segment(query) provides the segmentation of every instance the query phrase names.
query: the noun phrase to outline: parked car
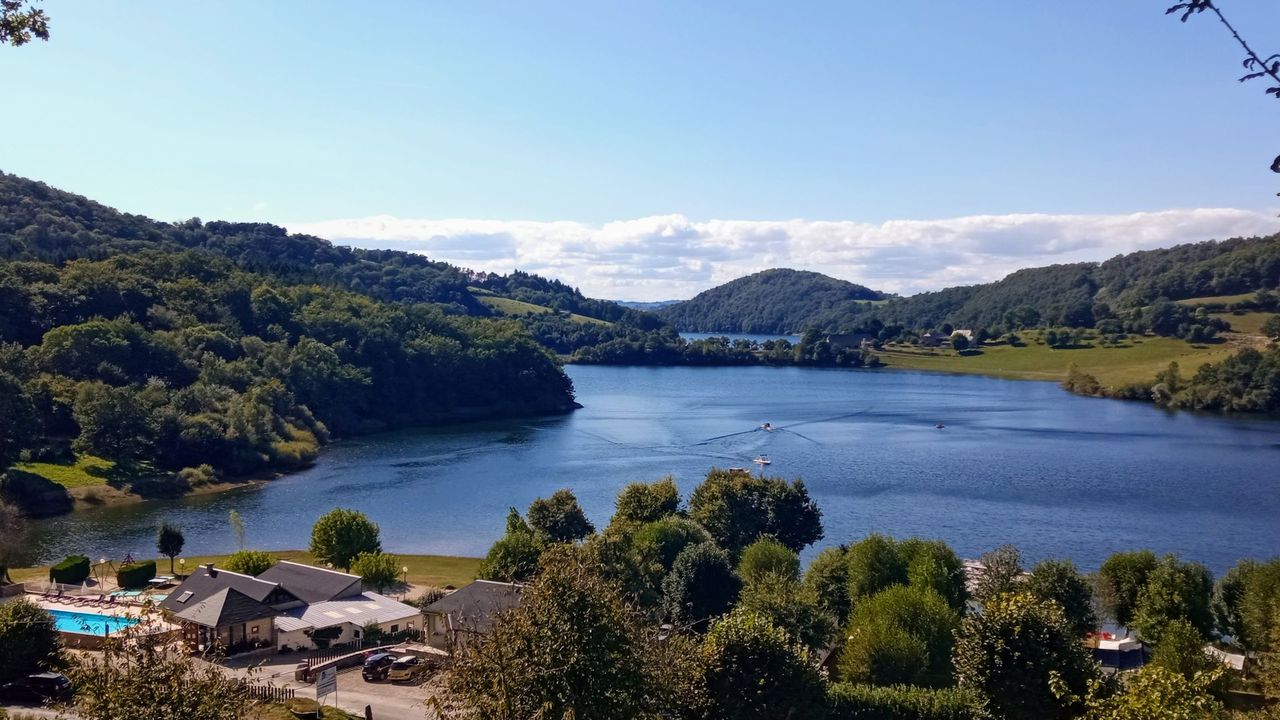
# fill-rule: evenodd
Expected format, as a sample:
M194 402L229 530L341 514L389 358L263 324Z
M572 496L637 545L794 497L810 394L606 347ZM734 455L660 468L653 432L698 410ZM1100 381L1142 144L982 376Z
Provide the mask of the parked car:
M395 656L389 653L379 652L368 656L365 660L362 669L362 676L365 681L377 681L387 679L389 670L392 665L396 660Z
M46 672L27 676L0 686L0 697L7 701L44 703L51 701L65 701L70 700L74 692L73 684L65 675Z
M426 671L426 666L420 657L413 656L403 656L396 659L390 666L387 675L387 679L391 681L408 681L413 680Z

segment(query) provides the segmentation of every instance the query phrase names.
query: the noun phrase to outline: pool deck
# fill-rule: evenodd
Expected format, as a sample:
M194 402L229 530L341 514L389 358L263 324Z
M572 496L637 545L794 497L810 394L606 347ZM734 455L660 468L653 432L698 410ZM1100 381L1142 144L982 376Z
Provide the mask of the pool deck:
M131 604L120 602L110 605L100 602L77 604L73 602L57 602L40 595L27 594L25 598L45 610L54 610L108 616L114 616L132 618L144 623L150 633L156 633L177 630L178 626L162 619L158 612L148 615L144 614L144 607L140 604Z

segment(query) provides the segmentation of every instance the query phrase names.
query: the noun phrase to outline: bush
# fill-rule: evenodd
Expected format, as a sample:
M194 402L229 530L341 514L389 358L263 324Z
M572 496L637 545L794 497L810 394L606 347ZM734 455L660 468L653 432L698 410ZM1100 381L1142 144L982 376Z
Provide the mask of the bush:
M116 576L117 584L122 588L141 588L146 586L148 581L155 577L157 568L155 560L122 565L118 570Z
M830 703L829 720L977 720L984 717L973 694L957 688L931 689L909 686L897 686L883 687L844 683L836 683L829 686L828 695Z
M363 583L380 591L400 581L401 565L397 556L379 552L380 553L362 553L356 557L352 564L351 570L352 574L361 576Z
M276 564L277 560L273 555L263 551L245 549L237 551L226 558L223 562L223 568L229 571L252 576L257 576Z
M185 467L178 472L178 478L182 483L191 488L195 488L204 485L215 483L219 480L216 470L210 464L203 464L193 467Z
M90 562L88 556L74 555L66 558L62 561L51 567L49 573L50 581L65 584L78 584L84 582L90 574Z
M30 673L46 669L57 664L59 660L58 640L53 618L50 614L29 601L21 600L0 604L0 683L9 681Z
M792 581L799 580L799 557L784 545L771 537L761 537L745 548L738 565L738 573L745 583L757 582L770 575L776 576Z

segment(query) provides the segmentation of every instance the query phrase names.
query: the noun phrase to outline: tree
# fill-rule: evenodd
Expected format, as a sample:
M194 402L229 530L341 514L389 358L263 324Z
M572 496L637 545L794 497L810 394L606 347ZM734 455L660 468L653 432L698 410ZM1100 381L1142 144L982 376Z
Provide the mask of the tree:
M1090 698L1088 711L1084 716L1085 720L1224 720L1228 717L1222 705L1212 694L1223 673L1223 669L1219 667L1189 678L1158 665L1151 664L1132 674L1117 694L1098 693Z
M1119 624L1128 627L1132 621L1139 594L1147 582L1147 578L1158 562L1155 554L1148 550L1114 553L1103 562L1098 571L1099 592L1104 610Z
M565 543L579 540L594 532L594 526L586 517L576 498L569 489L556 490L549 498L538 498L530 505L527 514L529 524L538 538L545 543Z
M828 647L838 628L838 622L823 606L813 588L786 577L775 574L765 574L760 578L745 585L738 600L737 608L764 616L773 624L783 629L797 643L812 651L818 651Z
M228 556L223 562L222 567L226 570L252 576L256 576L264 572L276 564L277 560L274 556L264 551L242 549Z
M1076 713L1091 684L1098 678L1098 669L1057 604L1037 598L1026 592L998 594L985 603L983 612L965 617L956 638L954 664L959 685L971 689L981 697L986 710L1009 720L1036 720L1071 717Z
M35 38L47 41L49 37L49 24L48 17L44 10L32 7L24 7L28 0L0 0L0 45L9 44L15 46L20 46Z
M364 584L372 587L381 592L388 587L395 585L400 580L401 570L401 564L397 556L380 552L364 552L355 557L351 565L351 573L361 577Z
M907 580L907 567L893 538L873 533L848 548L846 552L848 583L848 593L851 603L855 607L861 599L875 594L895 584L905 584Z
M85 382L80 385L74 401L73 416L81 431L72 445L80 453L97 455L109 458L130 459L138 457L146 451L150 443L149 413L134 390L126 387L118 388L98 382Z
M898 550L907 567L907 583L913 586L930 589L942 596L952 608L959 612L964 612L967 603L966 572L963 562L950 546L939 540L927 540L919 538L910 538L899 543Z
M653 483L633 482L624 487L617 497L615 513L610 524L630 523L641 524L657 521L674 514L679 510L680 500L679 493L673 478L669 476Z
M1070 560L1043 560L1035 566L1025 584L1026 591L1041 599L1057 602L1064 612L1077 637L1082 637L1097 629L1098 622L1092 606L1093 594L1091 588Z
M520 606L498 616L489 632L455 648L454 667L448 682L453 695L480 717L507 720L572 717L586 719L641 716L652 703L648 646L637 616L624 602L617 589L598 575L591 564L584 561L576 548L561 546L549 549L538 578L522 594Z
M717 720L816 720L826 717L826 694L822 678L801 649L794 645L787 633L760 614L738 610L715 623L707 635L704 647L706 665L702 677L710 703L709 711L704 717Z
M28 528L24 519L16 508L0 500L0 584L9 583L9 576L8 569L18 560L21 551L25 549L26 535Z
M1023 574L1020 553L1014 545L1003 545L982 555L979 560L983 568L975 585L973 595L979 602L986 603L1001 595L1015 592L1019 589Z
M644 563L653 565L660 569L663 575L670 570L676 558L686 547L706 542L711 542L711 536L697 523L686 518L668 517L643 525L633 535L633 547L639 559Z
M1273 314L1265 321L1262 327L1262 333L1266 336L1274 340L1280 340L1280 314Z
M967 336L959 332L955 332L950 337L951 344L954 350L959 353L968 349L970 345L970 341Z
M950 684L953 638L961 617L940 595L928 588L894 585L858 603L849 620L846 640L839 659L840 678L853 682L886 685L900 684L941 686Z
M1204 650L1207 641L1202 633L1184 619L1175 619L1168 623L1164 630L1161 642L1155 649L1152 655L1152 663L1192 680L1198 674L1212 669L1220 663L1207 655Z
M231 509L228 514L228 522L236 541L238 549L244 550L245 545L245 528L242 516L237 510Z
M19 380L9 373L0 371L0 467L4 467L12 460L18 456L20 450L29 446L33 439L34 429L31 419L36 417L35 409L28 395Z
M343 569L349 569L354 558L361 553L374 553L381 552L378 526L367 518L364 513L354 510L336 508L317 520L312 530L310 552L318 560Z
M820 604L835 620L838 625L843 625L850 611L848 565L845 548L841 547L829 547L822 550L811 562L803 577L804 585L812 591Z
M822 538L821 511L810 498L803 481L798 480L788 483L781 478L757 476L742 472L712 469L702 484L695 488L690 499L690 516L707 530L720 546L735 555L761 535L769 535L796 552Z
M1259 566L1258 562L1246 559L1240 561L1215 581L1212 603L1216 629L1219 634L1232 639L1246 649L1253 649L1245 624L1241 616L1241 607L1245 593L1249 585L1249 578Z
M738 564L738 574L746 585L760 580L767 576L776 576L792 582L799 581L799 559L796 554L781 543L771 537L761 537L744 549Z
M1269 653L1274 656L1269 661L1276 669L1280 670L1280 628L1280 557L1258 565L1246 575L1238 612L1242 634L1241 640L1246 648Z
M26 599L20 599L0 604L0 684L28 674L48 669L57 665L60 660L58 636L52 615Z
M1145 585L1139 593L1133 623L1141 639L1158 646L1169 623L1178 619L1186 620L1203 635L1207 636L1214 627L1211 603L1213 584L1208 570L1198 563L1182 563L1174 555L1165 555L1151 572Z
M170 573L174 573L174 560L182 551L185 540L181 531L178 527L166 522L162 524L158 532L157 541L157 549L160 554L170 559Z
M711 543L703 543L685 548L677 557L662 584L664 615L673 622L700 625L709 619L727 612L737 597L741 586L741 580L735 575L727 553Z
M531 532L517 532L508 534L494 543L477 569L477 578L503 582L523 582L529 580L537 573L539 561L544 549Z

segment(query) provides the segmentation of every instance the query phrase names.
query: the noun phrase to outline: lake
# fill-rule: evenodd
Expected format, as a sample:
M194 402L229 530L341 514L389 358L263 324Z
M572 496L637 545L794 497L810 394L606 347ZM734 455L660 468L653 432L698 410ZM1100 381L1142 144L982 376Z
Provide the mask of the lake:
M889 370L569 366L583 409L567 416L388 434L344 441L328 447L313 468L252 489L227 494L95 509L36 523L32 560L52 561L74 552L92 556L154 555L154 527L166 520L182 526L190 554L228 552L237 548L226 517L232 508L242 515L250 548L306 548L312 521L335 505L362 509L381 525L385 549L398 552L480 555L502 531L506 511L563 487L572 488L597 526L607 524L615 494L626 482L674 475L686 495L711 466L749 466L758 454L773 458L769 473L804 479L823 512L826 537L818 546L848 542L871 532L943 538L968 558L1004 543L1015 543L1029 560L1064 555L1091 569L1112 551L1145 547L1201 561L1218 573L1242 557L1271 557L1280 552L1280 437L1274 422L1167 413L1145 404L1072 396L1053 384ZM758 429L767 420L775 432Z

